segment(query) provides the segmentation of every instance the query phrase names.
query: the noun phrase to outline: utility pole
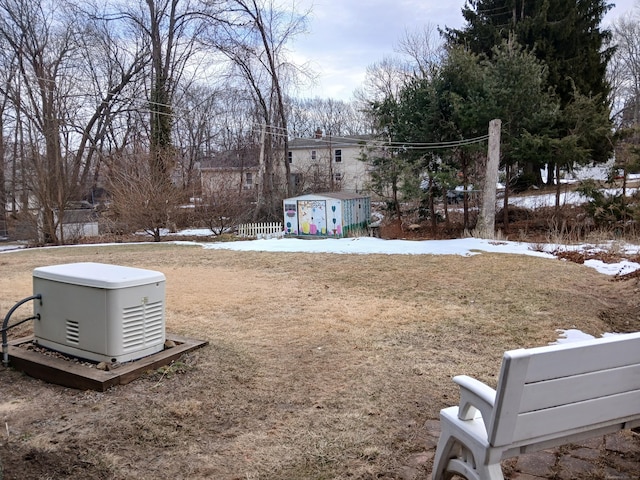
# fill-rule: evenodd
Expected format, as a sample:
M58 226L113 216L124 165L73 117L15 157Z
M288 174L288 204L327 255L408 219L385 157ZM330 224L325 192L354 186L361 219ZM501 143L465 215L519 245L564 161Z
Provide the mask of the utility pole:
M498 174L500 159L500 148L501 120L495 119L489 123L488 155L483 192L481 209L474 236L481 238L491 239L495 238L495 227L496 197Z

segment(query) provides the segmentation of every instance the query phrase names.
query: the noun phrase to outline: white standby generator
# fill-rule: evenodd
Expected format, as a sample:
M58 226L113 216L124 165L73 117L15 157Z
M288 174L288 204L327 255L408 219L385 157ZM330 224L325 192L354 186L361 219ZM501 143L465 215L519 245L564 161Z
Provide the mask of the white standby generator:
M33 272L33 284L34 294L42 294L41 301L34 301L34 314L41 316L34 321L34 342L56 351L89 360L115 363L135 360L163 350L165 341L165 275L156 271L113 265L88 262L67 264L35 268Z

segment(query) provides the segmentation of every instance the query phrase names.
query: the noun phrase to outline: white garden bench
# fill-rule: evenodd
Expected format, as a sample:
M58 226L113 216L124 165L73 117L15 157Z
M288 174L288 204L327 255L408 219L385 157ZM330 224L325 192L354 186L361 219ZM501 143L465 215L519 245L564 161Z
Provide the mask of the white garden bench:
M624 429L640 426L640 332L585 341L505 352L496 390L469 376L458 376L453 379L460 387L460 405L441 410L441 435L437 447L432 475L433 480L447 479L457 473L471 480L504 480L499 461L526 453L574 442Z

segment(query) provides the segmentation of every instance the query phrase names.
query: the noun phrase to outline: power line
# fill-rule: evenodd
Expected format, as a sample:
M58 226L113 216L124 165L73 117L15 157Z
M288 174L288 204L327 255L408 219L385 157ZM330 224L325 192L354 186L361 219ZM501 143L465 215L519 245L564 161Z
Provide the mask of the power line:
M420 147L407 145L408 146L404 146L390 147L392 149L402 151L425 151L443 149L451 149L459 147L466 146L478 143L482 143L488 140L489 136L488 135L484 137L479 137L475 139L462 140L455 142L450 142L439 144L434 144L430 146L424 146Z
M401 148L413 148L417 149L422 148L438 147L443 146L456 145L460 143L475 143L484 141L488 139L490 135L486 134L478 137L466 139L462 139L450 141L432 142L385 142L382 144L392 147L397 146Z
M313 139L309 139L328 146L340 146L339 142L347 142L352 145L373 148L389 149L401 151L418 150L430 150L454 148L484 142L488 140L489 134L477 137L450 141L434 142L387 142L379 140L369 140L365 138L360 139L352 137L332 136ZM289 137L283 127L270 126L270 128L279 129L283 132L270 132L270 136L275 137ZM254 133L260 133L262 130L253 129ZM254 124L254 126L259 126L259 124ZM264 124L259 127L264 128ZM361 140L358 142L354 141Z

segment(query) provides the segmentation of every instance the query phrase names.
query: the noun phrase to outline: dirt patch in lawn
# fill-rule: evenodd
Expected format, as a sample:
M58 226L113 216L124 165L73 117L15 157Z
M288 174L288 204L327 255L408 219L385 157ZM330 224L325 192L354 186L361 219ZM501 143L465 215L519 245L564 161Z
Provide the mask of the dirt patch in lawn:
M428 478L434 443L431 430L440 408L456 403L458 396L450 377L463 372L494 385L504 350L546 344L558 337L556 329L578 328L595 336L611 330L616 311L634 311L634 284L613 281L582 264L523 256L480 254L473 256L349 255L235 252L162 244L38 249L0 254L0 313L4 314L17 301L32 294L31 273L34 267L90 260L157 270L167 275L167 331L211 342L160 371L151 371L132 383L103 392L79 391L48 384L0 366L0 454L5 480L38 478L129 479L187 478L244 479L400 479L410 466L414 478ZM625 318L627 330L639 329L638 313ZM27 325L10 334L13 339L30 333ZM22 317L32 314L26 307Z

